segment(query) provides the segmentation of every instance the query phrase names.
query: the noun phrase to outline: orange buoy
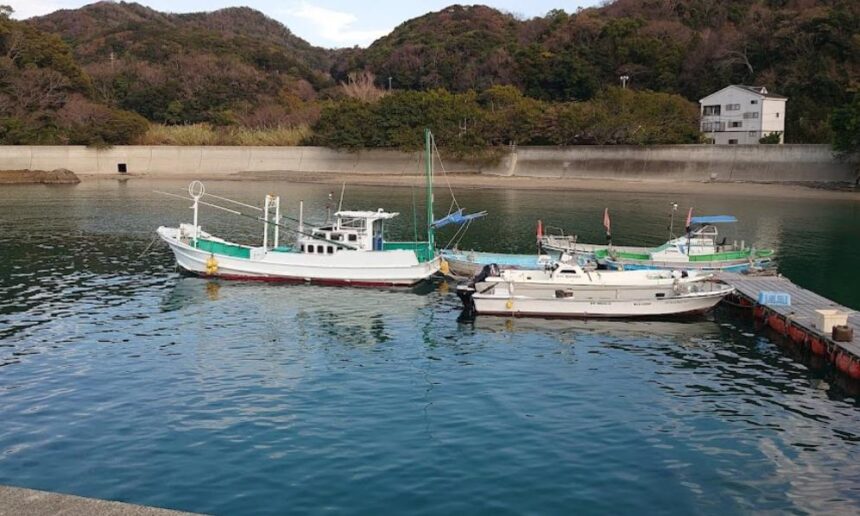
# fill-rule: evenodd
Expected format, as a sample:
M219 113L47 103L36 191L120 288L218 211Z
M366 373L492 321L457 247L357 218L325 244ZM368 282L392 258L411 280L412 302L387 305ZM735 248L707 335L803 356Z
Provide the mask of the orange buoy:
M852 360L847 354L843 353L839 353L836 358L836 366L838 370L846 374L850 374Z
M855 379L860 379L860 361L852 358L849 365L848 370L848 375Z
M823 356L826 352L826 348L824 344L821 339L817 338L811 338L810 341L810 347L812 352L817 355Z
M796 343L803 343L806 339L807 335L805 331L797 326L790 325L788 329L788 333L791 340Z
M776 313L767 318L767 323L771 328L779 333L785 334L785 323Z

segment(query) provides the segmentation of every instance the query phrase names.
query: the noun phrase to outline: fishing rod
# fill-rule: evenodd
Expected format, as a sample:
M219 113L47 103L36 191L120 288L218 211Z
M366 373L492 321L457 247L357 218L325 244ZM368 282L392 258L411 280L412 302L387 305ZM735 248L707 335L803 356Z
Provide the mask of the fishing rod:
M203 201L198 199L196 202L208 206L225 211L229 213L251 219L260 222L272 224L288 231L311 238L322 241L353 250L358 250L358 247L341 242L330 240L320 236L300 231L280 223L265 219L256 215L248 214L239 211ZM160 191L153 192L185 200L195 201L195 199L172 193ZM281 217L298 223L298 219L296 219L282 215Z

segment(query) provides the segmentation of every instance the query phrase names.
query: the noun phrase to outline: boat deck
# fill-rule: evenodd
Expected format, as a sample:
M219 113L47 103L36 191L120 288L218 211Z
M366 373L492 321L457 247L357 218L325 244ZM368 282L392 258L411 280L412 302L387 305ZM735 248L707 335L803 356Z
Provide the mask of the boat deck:
M789 336L798 343L810 343L813 339L817 339L818 349L812 344L812 351L818 354L824 354L834 362L840 370L856 378L860 377L860 313L795 284L790 280L782 276L758 276L727 272L722 272L717 275L719 279L733 286L741 298L760 310L757 315L765 319L769 325ZM829 331L816 327L818 309L834 309L848 313L847 324L854 329L854 339L850 342L838 342L833 340ZM758 305L760 292L775 292L786 293L791 296L790 306ZM769 319L775 315L777 319Z

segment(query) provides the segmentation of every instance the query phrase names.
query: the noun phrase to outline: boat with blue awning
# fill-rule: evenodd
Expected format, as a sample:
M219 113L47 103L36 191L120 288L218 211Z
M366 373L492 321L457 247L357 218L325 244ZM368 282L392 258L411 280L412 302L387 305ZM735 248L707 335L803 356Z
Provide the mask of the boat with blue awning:
M548 235L543 238L542 245L546 249L578 256L590 256L603 267L621 270L652 269L676 269L743 272L753 268L762 268L768 266L776 256L772 249L759 249L754 246L747 246L743 240L729 242L726 236L721 237L717 225L737 223L737 218L730 215L709 215L692 217L692 208L687 217L685 234L677 236L671 234L673 218L670 224L670 239L662 245L654 247L619 247L611 244L601 245L579 243L574 235Z

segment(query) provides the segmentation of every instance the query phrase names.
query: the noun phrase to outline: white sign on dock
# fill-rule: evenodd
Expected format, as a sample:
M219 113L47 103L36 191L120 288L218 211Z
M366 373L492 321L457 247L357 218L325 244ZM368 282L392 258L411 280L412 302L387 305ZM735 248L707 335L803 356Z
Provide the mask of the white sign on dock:
M758 297L758 303L767 306L791 306L791 297L789 293L772 291L760 291Z

